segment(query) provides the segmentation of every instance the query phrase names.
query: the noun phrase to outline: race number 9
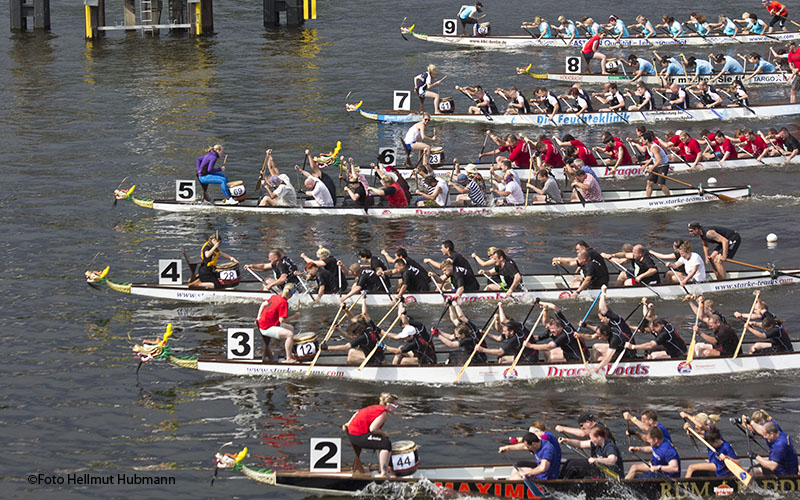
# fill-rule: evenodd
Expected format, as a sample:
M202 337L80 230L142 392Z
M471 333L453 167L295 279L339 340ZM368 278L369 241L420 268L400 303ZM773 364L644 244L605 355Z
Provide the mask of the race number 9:
M396 166L396 150L393 148L384 148L379 150L378 159L379 163L385 166Z
M443 35L455 35L457 32L457 19L443 19L443 26L442 31Z
M411 107L410 98L412 92L405 90L395 90L393 93L393 110L398 111L410 111Z
M566 69L566 73L580 73L581 69L581 61L580 57L574 56L567 56L565 60Z
M191 202L195 201L196 193L195 180L176 180L176 193L175 197L176 201L181 202Z
M176 259L159 259L158 264L158 285L180 285L182 282L182 265L180 260Z
M254 359L254 329L250 328L230 328L227 332L227 355L228 359Z
M341 472L341 438L310 438L310 472Z

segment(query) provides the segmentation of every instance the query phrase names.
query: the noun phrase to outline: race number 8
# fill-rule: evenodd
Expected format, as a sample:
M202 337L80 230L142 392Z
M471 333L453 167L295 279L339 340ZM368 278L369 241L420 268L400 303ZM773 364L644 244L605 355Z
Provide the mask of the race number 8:
M175 197L176 201L183 202L187 202L195 201L196 193L195 180L176 180L176 193Z
M412 92L405 90L395 90L393 93L393 110L398 111L410 111L411 107L410 97Z
M443 27L442 29L443 35L455 35L457 31L457 19L443 19Z
M567 56L565 61L566 65L566 73L579 73L581 70L581 61L580 57L574 56Z
M394 148L384 148L379 150L378 159L379 163L385 166L396 166L396 152Z
M182 265L180 260L176 259L159 259L158 264L158 285L180 285L182 282Z
M341 438L310 438L310 472L341 472Z
M230 328L227 332L227 355L228 359L254 359L254 329L250 328Z

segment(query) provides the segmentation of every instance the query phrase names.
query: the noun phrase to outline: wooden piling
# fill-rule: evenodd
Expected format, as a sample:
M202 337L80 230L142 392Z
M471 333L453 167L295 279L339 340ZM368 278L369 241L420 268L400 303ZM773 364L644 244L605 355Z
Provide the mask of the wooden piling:
M26 31L28 26L27 17L33 17L33 30L49 30L51 29L49 0L32 0L34 3L26 3L25 0L9 0L10 16L10 27L11 31Z

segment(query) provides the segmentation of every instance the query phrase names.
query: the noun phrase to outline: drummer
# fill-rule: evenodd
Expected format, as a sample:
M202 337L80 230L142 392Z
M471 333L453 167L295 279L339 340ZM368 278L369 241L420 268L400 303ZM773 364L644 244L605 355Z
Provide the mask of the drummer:
M221 240L216 232L205 242L201 248L201 262L198 266L197 271L197 279L190 284L192 287L209 289L222 288L216 274L217 261L220 256L235 264L238 264L238 260L231 256L219 250L221 244Z
M293 284L286 284L281 294L274 294L261 304L257 316L257 323L265 348L262 361L273 360L272 354L269 346L271 339L284 340L285 358L281 363L297 363L292 354L294 342L294 327L287 322L299 317L299 312L289 317L287 299L293 293Z
M386 432L381 429L391 414L395 412L399 405L399 399L396 395L389 393L382 393L379 400L379 404L366 407L356 412L347 423L342 426L342 430L346 432L355 452L355 457L353 465L353 473L364 473L360 460L361 449L371 449L378 450L379 468L379 477L394 477L393 473L389 470L392 446L391 442Z
M429 113L423 113L421 121L411 126L408 130L404 138L404 147L406 151L406 158L405 163L409 168L414 166L411 161L411 155L413 151L420 151L421 161L426 171L430 169L429 160L431 146L423 141L429 140L436 141L436 135L426 136L425 131L427 124L431 121L431 117Z
M219 168L216 167L216 162L223 153L223 146L218 144L207 150L205 154L197 159L196 164L196 168L198 180L202 185L213 184L219 184L225 199L223 204L237 204L238 202L232 198L228 188L228 179L224 171L224 164ZM204 192L204 198L206 197Z

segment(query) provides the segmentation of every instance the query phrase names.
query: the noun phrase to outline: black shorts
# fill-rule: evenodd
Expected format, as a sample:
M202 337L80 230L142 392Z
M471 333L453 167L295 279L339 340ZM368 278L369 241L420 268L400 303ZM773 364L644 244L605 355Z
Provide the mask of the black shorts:
M647 181L662 185L666 184L666 178L654 174L659 173L665 176L669 173L669 164L653 168L651 173L647 176Z
M741 241L741 236L737 233L729 241L727 258L732 258L734 257L740 245ZM716 252L721 255L723 251L722 245L717 243L717 246L713 249L711 253Z
M353 435L348 432L348 437L352 445L359 448L364 449L387 450L391 450L392 448L391 442L388 436L371 433L360 435Z
M773 28L775 24L780 24L781 28L785 27L785 22L786 20L785 16L783 16L773 15L772 19L770 21L768 26Z
M466 28L467 25L472 24L477 24L477 22L474 18L470 17L466 17L468 18L459 18L462 26L462 28Z
M593 50L592 52L586 53L582 53L584 59L588 64L592 60L595 53Z

